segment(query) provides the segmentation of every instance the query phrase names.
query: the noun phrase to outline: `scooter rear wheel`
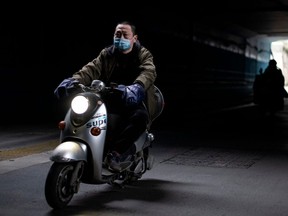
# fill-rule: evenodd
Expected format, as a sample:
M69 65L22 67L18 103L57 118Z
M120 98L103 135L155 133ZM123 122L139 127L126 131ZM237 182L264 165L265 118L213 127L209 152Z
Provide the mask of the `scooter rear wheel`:
M70 202L73 197L74 194L73 189L70 185L72 174L73 174L74 166L70 164L60 163L54 163L51 167L47 176L45 184L45 195L47 203L53 208L56 209L60 209L65 207Z

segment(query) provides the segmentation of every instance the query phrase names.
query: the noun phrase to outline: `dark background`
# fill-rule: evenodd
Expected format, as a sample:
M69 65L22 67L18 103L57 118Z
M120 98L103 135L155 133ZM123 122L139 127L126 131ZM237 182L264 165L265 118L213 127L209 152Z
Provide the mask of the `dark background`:
M78 8L71 10L61 8L40 6L31 10L27 5L23 6L23 11L19 5L16 10L9 8L1 20L0 69L2 84L0 88L1 96L1 110L3 118L2 125L11 124L47 124L56 125L63 117L67 105L57 100L53 93L58 84L65 78L69 77L87 63L97 56L101 49L112 43L114 31L117 22L125 20L132 21L137 27L140 42L152 52L157 69L158 76L156 84L164 94L166 105L163 115L158 121L166 119L169 112L173 112L179 104L177 94L174 90L176 81L180 83L185 73L189 74L188 63L191 57L189 40L190 34L190 20L188 14L178 15L163 10L162 15L149 11L135 11L126 13L122 11L105 9L100 11L92 6L83 4ZM177 77L173 77L176 72Z
M137 27L140 42L152 52L157 69L158 76L155 84L161 89L165 99L165 107L162 115L154 123L169 127L175 124L178 128L184 125L189 126L198 117L214 110L246 104L253 102L253 84L254 78L260 67L266 67L269 59L269 51L262 52L261 42L269 45L273 37L287 35L287 7L284 1L261 0L254 0L244 5L242 1L224 2L199 2L195 5L188 5L181 2L166 3L157 7L150 2L141 3L129 2L96 2L90 3L80 2L59 5L55 3L12 3L1 7L0 22L0 51L1 97L2 125L50 124L55 125L63 118L67 105L57 100L53 93L55 89L63 79L69 77L87 63L95 58L104 47L112 43L114 30L117 23L124 20L132 21ZM255 40L252 46L249 40L256 38L263 38L263 34L268 36L260 41ZM268 53L265 57L257 58L264 53Z

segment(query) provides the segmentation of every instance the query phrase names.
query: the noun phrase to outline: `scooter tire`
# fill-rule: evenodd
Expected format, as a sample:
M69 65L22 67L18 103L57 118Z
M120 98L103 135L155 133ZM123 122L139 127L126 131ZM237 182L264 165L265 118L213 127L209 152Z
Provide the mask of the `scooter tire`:
M74 193L70 185L71 176L72 176L75 167L71 164L63 163L54 163L51 167L47 176L45 184L45 196L46 200L50 207L54 209L61 209L67 206L69 202L70 202L74 195Z

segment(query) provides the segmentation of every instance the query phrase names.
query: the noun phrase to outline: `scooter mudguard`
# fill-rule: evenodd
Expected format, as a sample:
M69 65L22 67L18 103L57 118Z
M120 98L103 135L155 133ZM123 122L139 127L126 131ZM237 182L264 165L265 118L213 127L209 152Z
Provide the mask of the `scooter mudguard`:
M68 141L60 144L54 149L50 158L51 161L60 162L64 162L83 161L87 161L87 146L78 142Z

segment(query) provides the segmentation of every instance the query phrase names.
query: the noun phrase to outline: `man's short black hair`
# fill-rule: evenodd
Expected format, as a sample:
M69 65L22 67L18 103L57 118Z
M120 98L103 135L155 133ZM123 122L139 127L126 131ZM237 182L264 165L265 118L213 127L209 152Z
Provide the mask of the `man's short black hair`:
M127 21L122 21L118 23L118 25L121 24L126 25L130 25L131 27L131 28L133 35L136 35L136 27L132 22L125 20Z

